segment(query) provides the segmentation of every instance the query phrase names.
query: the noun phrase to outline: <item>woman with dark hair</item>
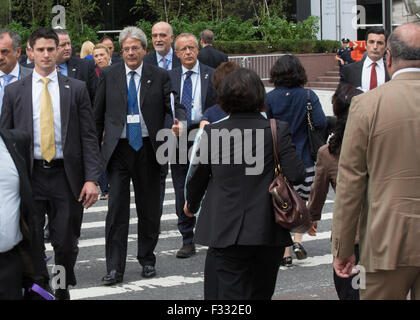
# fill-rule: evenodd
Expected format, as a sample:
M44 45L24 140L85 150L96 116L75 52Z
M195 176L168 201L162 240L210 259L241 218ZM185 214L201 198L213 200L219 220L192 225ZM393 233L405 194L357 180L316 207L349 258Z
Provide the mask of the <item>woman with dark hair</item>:
M364 92L357 89L352 85L347 83L340 84L332 98L333 110L334 114L337 118L337 122L333 134L328 143L321 147L318 152L317 161L315 169L315 178L311 188L308 207L311 213L313 222L313 227L307 232L312 236L316 236L317 223L321 218L321 214L329 189L329 184L335 191L336 185L337 174L341 145L347 120L348 113L351 101L353 97ZM340 300L359 300L359 291L352 288L351 284L353 277L345 279L338 277L334 270L334 281L337 293ZM355 251L357 263L359 259L358 235L355 240Z
M205 295L205 298L232 300L241 299L271 299L274 292L277 275L285 247L292 244L290 233L275 222L271 198L268 189L274 177L274 167L273 144L270 123L261 113L264 109L265 87L255 71L241 68L228 74L218 90L218 101L223 110L230 116L226 119L203 127L203 133L197 147L198 153L192 152L199 161L192 159L186 183L186 201L184 209L186 215L191 217L200 210L197 222L194 242L209 247L206 263L210 252L212 261L212 268L204 270L205 284L210 272L214 272L215 281L207 282L212 287L210 291L216 291L216 295L211 297ZM304 166L292 142L287 123L277 121L277 129L279 157L285 176L293 183L300 183L304 180L305 172ZM255 163L245 160L252 156L256 157ZM223 140L231 141L227 149ZM222 146L218 143L222 135Z
M304 89L307 79L306 71L296 56L292 55L285 55L280 57L272 68L270 74L271 78L270 81L275 84L275 89L267 94L266 102L267 114L269 118L274 118L288 123L289 124L293 142L304 163L306 170L306 177L304 183L295 187L296 190L303 200L307 201L310 193L310 188L315 174L314 169L314 162L311 157L308 136L307 110L308 92L312 106L312 117L315 127L321 129L326 128L327 124L327 120L321 106L318 96L311 90ZM294 238L293 249L296 256L299 260L307 258L307 254L302 244L302 234L295 233ZM282 265L288 267L292 266L292 260L289 249L290 248L286 248Z
M233 62L223 62L216 68L211 78L214 88L217 90L227 75L231 72L239 68L237 64ZM222 110L219 104L215 104L215 105L207 109L204 113L202 119L200 123L200 127L203 127L204 125L218 121L224 118L229 114Z

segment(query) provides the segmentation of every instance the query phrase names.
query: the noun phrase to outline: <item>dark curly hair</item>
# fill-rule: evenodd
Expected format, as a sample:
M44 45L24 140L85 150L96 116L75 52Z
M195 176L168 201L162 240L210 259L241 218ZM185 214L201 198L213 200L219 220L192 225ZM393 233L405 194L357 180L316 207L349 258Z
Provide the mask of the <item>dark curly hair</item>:
M307 75L305 70L300 61L296 56L290 54L286 54L288 55L281 56L276 62L270 71L270 82L273 83L276 87L280 86L284 86L288 88L303 87L307 82Z
M363 92L352 85L348 83L341 83L337 88L332 98L333 110L334 114L337 118L336 126L333 131L333 136L329 140L329 144L328 148L330 153L335 155L339 155L343 138L348 115L350 105L353 97L363 93Z
M264 86L259 76L254 71L244 68L239 68L228 74L223 82L219 86L217 92L218 96L218 100L217 102L226 113L253 112L259 112L264 110L264 106L266 93Z

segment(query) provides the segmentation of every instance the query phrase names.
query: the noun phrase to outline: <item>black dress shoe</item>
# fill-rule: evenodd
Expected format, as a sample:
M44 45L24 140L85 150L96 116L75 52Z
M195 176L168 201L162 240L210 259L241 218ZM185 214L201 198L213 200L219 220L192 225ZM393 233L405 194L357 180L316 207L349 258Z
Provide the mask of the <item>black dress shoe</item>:
M148 265L146 265L143 267L142 276L146 278L151 278L155 276L156 274L156 270L154 266Z
M54 295L55 296L55 300L70 300L70 296L69 291L68 289L56 289Z
M110 272L101 279L103 285L111 285L122 282L123 280L123 275L115 270L113 270Z

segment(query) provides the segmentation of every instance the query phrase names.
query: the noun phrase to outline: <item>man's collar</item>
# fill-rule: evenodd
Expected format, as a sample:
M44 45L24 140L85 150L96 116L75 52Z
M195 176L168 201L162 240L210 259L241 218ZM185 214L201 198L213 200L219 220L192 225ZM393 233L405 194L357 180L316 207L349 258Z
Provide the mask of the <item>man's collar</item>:
M405 68L398 70L392 75L392 79L393 79L398 75L403 73L412 72L420 72L420 68Z
M198 74L199 72L199 62L198 59L195 65L192 69L188 69L182 65L182 74L184 74L189 71L193 71L193 72Z
M158 63L159 63L164 56L166 58L166 60L172 61L173 54L173 50L172 47L171 47L168 53L165 56L160 55L156 50L156 55Z
M142 72L143 61L140 66L135 70L130 69L127 65L126 63L125 65L125 69L127 77L131 71L135 71L139 76L143 73Z
M374 61L372 60L367 56L366 57L365 62L364 64L365 68L370 67ZM382 56L380 59L376 61L377 66L382 67L384 67L384 61Z
M19 71L20 71L19 67L19 63L16 63L15 67L13 69L9 74L10 75L12 75L17 78L19 77ZM5 74L4 72L0 70L0 76L6 75Z
M58 73L56 69L50 73L50 74L45 77L48 78L52 81L53 81L57 80L58 76ZM42 76L34 69L33 72L33 80L38 81L43 78L46 78Z

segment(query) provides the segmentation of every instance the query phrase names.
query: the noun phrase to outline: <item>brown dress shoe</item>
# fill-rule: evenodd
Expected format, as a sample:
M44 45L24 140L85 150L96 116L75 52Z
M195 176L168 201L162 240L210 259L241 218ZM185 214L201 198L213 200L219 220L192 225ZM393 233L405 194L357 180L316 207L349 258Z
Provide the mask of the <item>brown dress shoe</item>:
M196 254L195 245L196 244L193 243L189 244L184 244L181 249L177 251L176 256L178 258L188 258Z

